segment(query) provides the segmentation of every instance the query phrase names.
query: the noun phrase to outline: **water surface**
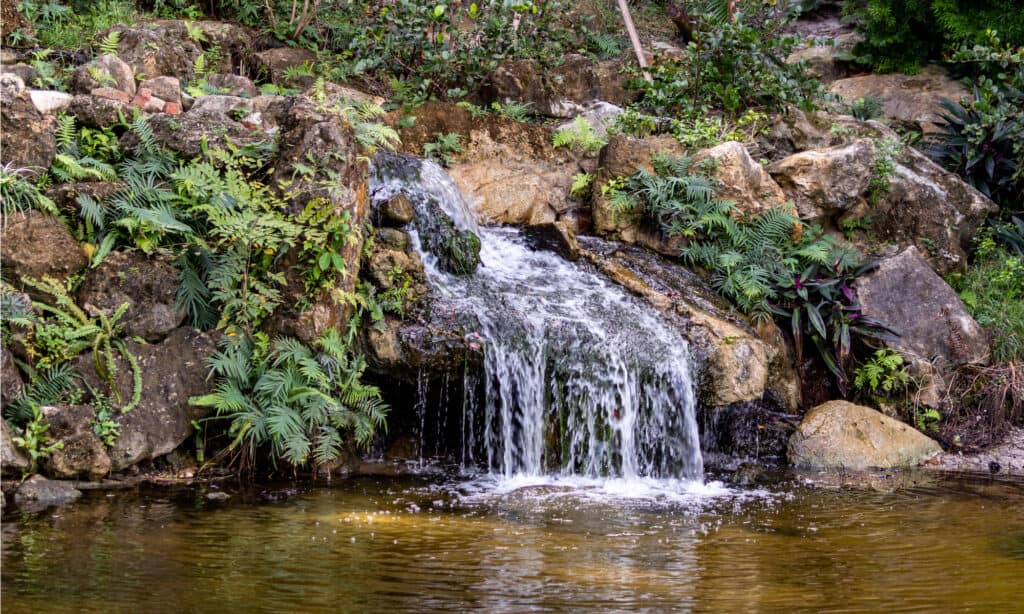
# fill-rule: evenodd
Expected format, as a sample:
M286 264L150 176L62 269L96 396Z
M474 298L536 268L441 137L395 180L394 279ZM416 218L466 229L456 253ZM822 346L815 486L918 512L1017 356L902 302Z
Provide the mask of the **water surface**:
M365 478L342 480L329 487L279 485L244 489L225 484L232 497L223 503L206 499L207 489L145 489L140 492L91 492L75 505L34 514L9 515L3 524L2 593L4 612L262 612L603 610L659 611L1024 612L1024 487L1021 483L947 480L892 492L822 488L787 482L765 489L730 489L720 485L606 482L488 483L429 478Z

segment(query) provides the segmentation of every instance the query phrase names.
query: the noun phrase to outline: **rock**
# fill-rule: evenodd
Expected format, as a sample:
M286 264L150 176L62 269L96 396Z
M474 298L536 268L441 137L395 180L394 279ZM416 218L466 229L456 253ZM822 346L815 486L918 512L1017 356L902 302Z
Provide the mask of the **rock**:
M368 199L368 164L356 140L354 130L348 121L334 114L323 111L309 99L298 97L280 118L280 154L275 166L274 181L289 181L289 208L295 214L301 213L311 200L319 198L338 215L348 213L353 228L362 228L370 211ZM281 332L308 342L318 338L325 330L345 325L351 314L351 306L335 299L333 293L325 290L316 297L311 307L302 313L295 313L289 309L279 309L271 325ZM344 294L353 292L357 283L364 235L356 231L346 243L340 254L346 263L346 275L342 277L336 289ZM297 297L304 293L303 280L295 270L286 267L287 293ZM297 172L299 167L308 165L310 159L317 161L316 171L310 174ZM295 255L291 253L282 266L293 267Z
M770 160L776 161L795 153L811 149L820 149L847 144L853 140L862 138L878 139L891 137L896 134L879 122L858 120L852 116L831 114L822 112L807 113L794 107L772 118L768 132L758 137L757 149Z
M70 104L74 96L61 92L41 90L28 90L29 95L33 103L39 112L45 114L65 110Z
M792 207L786 204L786 195L765 169L752 158L742 143L730 141L711 148L699 151L693 157L694 164L710 163L712 174L717 181L719 186L715 193L716 198L735 202L739 212L746 216L756 215L777 207L786 207L792 211Z
M574 231L562 220L554 222L533 226L527 229L526 236L534 248L556 252L564 258L571 261L578 260L580 253L580 247Z
M901 336L888 345L910 359L916 359L931 363L943 371L963 364L986 364L989 359L989 346L983 330L971 316L957 294L934 272L915 247L911 246L895 255L880 261L877 269L857 280L857 290L864 314L884 322Z
M81 497L82 493L67 482L49 480L36 474L24 482L17 490L14 497L15 504L24 511L40 511L48 507L63 505L73 502Z
M132 117L127 93L121 96L109 91L113 88L100 88L101 92L97 95L80 95L73 98L69 107L69 113L75 117L79 124L89 127L98 128L104 128L112 126Z
M24 84L33 84L38 77L37 71L31 66L27 64L15 64L11 65L3 65L0 69L0 73L9 73L21 79Z
M388 225L396 227L401 227L411 222L413 219L415 212L407 197L403 194L399 194L381 205L380 212L384 222Z
M99 202L109 197L125 186L117 182L95 181L80 181L78 182L57 184L47 190L46 194L57 206L61 211L72 215L72 219L78 219L80 208L77 200L84 195Z
M666 254L676 255L678 250L658 232L642 226L638 221L613 210L600 189L612 179L630 175L642 168L653 172L652 158L656 155L678 156L686 153L675 137L667 136L651 137L640 139L614 134L600 153L598 170L593 183L593 228L595 233L627 243L639 243Z
M699 395L706 406L717 407L760 399L771 390L779 390L778 398L783 404L797 403L791 396L796 388L796 372L791 366L786 370L772 365L788 356L785 347L770 345L747 323L735 316L721 298L702 280L690 271L655 254L634 248L629 248L590 237L580 238L580 255L614 282L646 300L672 322L690 343L699 367Z
M180 82L177 78L169 76L161 76L142 81L138 86L139 90L148 90L153 97L160 99L165 102L169 102L177 104L181 104L181 86Z
M889 179L889 188L870 209L872 231L879 240L904 245L918 245L927 256L927 260L938 273L944 274L963 269L974 238L987 216L998 211L998 206L955 174L947 171L913 148L906 147L898 158L893 176Z
M112 252L95 268L88 271L77 293L78 303L88 311L96 309L109 316L117 310L120 305L127 302L130 306L120 322L126 335L141 337L151 342L158 342L183 323L186 313L176 307L175 296L179 283L178 279L179 271L165 262L148 257L139 252Z
M811 46L793 52L785 61L789 64L795 64L799 62L806 62L808 75L826 83L849 76L851 69L850 57L854 47L864 39L860 33L846 33L831 38L829 44Z
M621 107L601 101L596 101L589 104L578 116L588 123L594 131L595 135L603 138L608 135L608 128L623 111ZM556 130L571 129L575 126L575 118L558 126Z
M137 79L143 80L161 76L177 77L182 82L190 82L194 76L195 59L203 53L201 46L191 38L183 22L171 20L141 23L137 25L117 25L97 35L102 38L109 32L120 32L120 38L117 55L132 68Z
M324 93L329 100L341 100L351 104L370 104L379 106L383 106L386 100L379 96L372 95L351 87L330 82L325 82ZM311 87L302 94L308 97L313 97L313 88Z
M45 471L51 477L59 479L85 478L94 481L102 478L110 472L111 462L101 441L92 430L96 412L91 406L81 405L77 406L41 407L42 413L50 427L47 434L53 439L63 443L63 447L54 451L44 464Z
M222 502L230 499L230 494L219 491L214 492L206 493L206 499L212 501Z
M785 195L793 201L801 217L821 221L851 209L865 202L864 197L874 173L875 154L872 142L866 139L857 139L850 144L796 153L769 166L768 171L778 184Z
M19 4L14 2L5 2L0 4L0 40L4 40L6 44L8 35L16 30L20 30L24 34L30 36L34 36L35 32L31 22L22 15L19 9Z
M872 96L882 100L884 117L925 132L935 131L942 109L939 102L944 98L954 101L970 94L966 88L948 75L944 69L936 65L928 65L918 75L886 74L873 74L837 80L830 85L830 92L839 96L849 103L861 98Z
M4 244L0 257L3 268L3 277L19 287L22 276L27 276L39 279L46 276L63 281L89 264L86 256L62 222L55 217L35 211L11 215L0 229L0 243ZM30 292L35 298L42 298Z
M170 29L185 30L185 35L189 36L189 29L201 32L201 43L207 46L217 46L220 51L220 62L218 66L209 67L223 73L230 73L240 68L251 51L256 33L250 29L230 21L199 20L195 21L179 20L166 20L159 22Z
M316 65L317 59L315 54L310 50L304 47L280 47L259 52L254 55L257 70L262 78L277 85L299 87L309 87L315 81L315 76L305 76L289 79L284 75L289 68L300 67L307 64L311 67Z
M96 88L109 87L122 91L132 97L136 92L135 72L131 66L117 56L107 54L76 68L70 79L70 85L73 92L80 94L87 94Z
M57 121L55 116L41 113L36 107L20 79L9 73L0 77L0 122L3 126L3 146L0 150L0 163L27 170L32 175L44 174L52 163L56 154L56 137Z
M514 102L530 103L532 113L557 117L570 118L584 111L587 104L599 100L622 106L634 99L636 94L627 91L625 84L627 77L624 70L625 64L618 60L594 62L585 56L577 54L567 54L559 66L545 67L536 59L507 60L500 65L491 77L486 96L503 103Z
M216 348L212 335L188 328L178 328L159 344L143 345L130 340L126 345L138 361L142 372L143 386L140 404L126 413L114 412L113 420L120 425L120 434L114 446L108 450L112 471L120 471L142 461L156 458L172 451L184 442L193 432L192 421L203 418L209 413L209 409L192 406L188 402L189 398L207 393L211 385L207 378L207 361ZM77 357L73 364L85 381L98 390L109 389L96 373L92 353ZM126 360L119 357L117 379L121 399L125 402L132 396L132 372Z
M0 473L6 476L14 476L21 477L23 472L29 468L30 464L28 459L14 443L13 439L14 435L6 420L0 420Z
M844 470L862 470L870 468L887 468L912 466L930 459L942 451L935 441L907 425L872 409L843 401L829 401L808 411L790 440L789 455L792 464L803 467Z
M0 408L5 409L15 399L21 395L24 387L24 383L21 374L14 361L14 356L5 345L0 345Z
M211 95L200 97L189 111L179 115L158 115L151 118L150 123L155 138L160 144L189 158L200 156L204 143L209 147L224 147L228 141L238 146L252 145L271 140L273 132L259 123L263 116L255 109L255 100L231 96ZM131 147L136 137L128 132L123 139L123 145Z
M471 208L483 223L525 225L551 224L558 218L559 212L569 209L567 194L571 184L571 177L541 162L527 161L512 163L500 158L484 158L474 157L474 161L455 164L449 170L449 174L462 192Z
M259 95L258 90L251 80L240 75L219 73L207 76L207 83L216 90L219 94L242 97L253 98Z

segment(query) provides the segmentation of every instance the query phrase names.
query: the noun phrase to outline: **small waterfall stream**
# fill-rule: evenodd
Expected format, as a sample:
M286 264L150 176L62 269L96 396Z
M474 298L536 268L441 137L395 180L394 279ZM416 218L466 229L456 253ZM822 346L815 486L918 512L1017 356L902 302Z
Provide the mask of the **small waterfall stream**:
M597 274L549 252L532 250L518 229L480 227L450 177L435 163L410 157L390 156L375 163L374 201L380 202L403 192L417 211L417 221L440 210L461 230L479 235L481 264L473 274L459 275L444 271L434 256L421 248L431 289L458 310L475 315L484 349L483 397L463 402L464 456L502 479L548 475L630 479L641 478L700 480L703 472L696 420L691 360L686 341L648 305Z

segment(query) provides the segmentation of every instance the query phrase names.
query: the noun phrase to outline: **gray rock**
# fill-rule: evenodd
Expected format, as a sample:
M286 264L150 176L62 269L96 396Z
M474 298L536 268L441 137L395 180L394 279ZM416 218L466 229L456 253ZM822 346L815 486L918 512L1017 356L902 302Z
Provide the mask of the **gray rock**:
M70 86L75 93L86 94L97 88L111 87L124 92L130 96L136 94L136 85L134 71L130 65L115 55L103 55L89 63L77 67L70 78Z
M933 440L908 425L869 408L842 401L829 401L808 411L789 441L789 460L794 466L840 470L862 470L870 468L908 467L927 461L941 452L941 447Z
M0 241L3 245L0 261L3 267L3 277L16 286L20 285L22 277L27 276L39 279L46 276L62 281L84 268L88 263L86 256L65 226L58 218L35 211L9 216L4 225L0 228ZM48 300L53 298L30 291L33 298Z
M130 120L133 113L128 101L92 95L80 95L74 97L69 106L69 113L74 116L80 125L96 128L104 128L112 126L123 120Z
M109 316L126 302L130 305L121 322L127 335L141 337L151 342L159 341L183 323L186 313L176 306L175 296L178 285L178 270L162 261L148 257L139 252L113 252L107 256L99 266L88 271L77 293L78 303L88 310L97 309Z
M595 134L601 137L607 136L608 132L608 127L614 122L615 118L623 113L623 108L603 101L594 101L586 106L586 107L578 116L588 123L593 129ZM573 129L576 119L574 119L558 126L558 130L567 129Z
M414 214L414 210L408 199L405 195L400 194L392 198L380 206L380 212L383 217L384 223L398 227L404 226L413 220Z
M219 73L208 76L207 79L208 84L217 90L220 94L243 97L253 98L259 95L258 90L251 80L240 75Z
M598 100L623 106L635 98L635 93L625 89L626 76L623 70L625 64L620 60L595 62L585 56L577 54L567 54L560 65L553 67L543 67L535 59L508 60L500 65L490 79L493 97L500 102L522 102L531 104L531 112L548 116L570 118L586 110L587 105Z
M715 193L716 198L734 202L738 211L745 215L756 215L773 208L785 208L792 211L792 206L787 204L785 195L780 187L760 164L752 158L744 145L735 141L728 141L712 148L700 150L692 157L695 164L711 162L712 174L717 181L719 186Z
M39 112L45 114L65 110L70 106L73 96L62 92L42 90L28 90L29 95L33 103Z
M250 145L270 140L273 136L261 123L261 114L255 110L255 100L232 96L211 95L198 98L190 110L180 115L156 115L149 120L156 140L165 147L189 157L200 156L204 143L209 147L223 147L228 141L239 146ZM137 138L128 132L121 142L130 149Z
M162 76L173 76L184 82L188 82L193 78L195 61L203 52L199 44L191 39L188 31L183 22L173 21L144 22L138 25L116 25L108 31L120 32L118 56L133 69L136 78L142 80ZM107 32L102 32L97 35L103 37Z
M92 406L63 406L41 407L43 415L50 426L47 434L53 439L63 443L63 447L54 451L44 463L44 471L51 477L61 479L70 479L83 478L95 481L107 475L111 468L111 462L102 443L93 430L95 412Z
M211 335L187 328L178 328L159 344L147 345L129 342L128 347L140 364L143 381L142 397L138 406L123 414L118 413L113 419L120 424L120 434L114 446L108 450L112 471L119 471L144 460L149 460L171 452L185 441L193 432L191 421L206 416L209 410L192 406L188 402L190 397L205 394L209 389L206 362L216 347ZM101 381L95 371L93 357L90 353L77 358L74 365L86 382L100 390L107 390L107 385ZM132 395L132 379L130 367L124 359L119 359L117 380L122 399L127 401Z
M139 85L139 89L148 89L153 96L164 101L179 104L181 103L181 85L179 79L169 76L159 76L142 81Z
M317 61L316 54L304 47L280 47L259 52L254 55L257 69L266 80L278 85L285 85L304 88L311 86L315 78L310 76L287 79L284 74L289 68L298 67L308 64L313 67Z
M4 65L2 68L2 73L10 73L17 76L19 78L26 84L31 84L37 79L38 75L37 71L31 66L27 64L15 64L11 65Z
M933 131L942 111L940 100L944 98L956 101L969 94L967 89L957 81L951 78L942 66L928 65L915 75L889 74L872 74L837 80L830 85L830 92L839 96L849 103L869 95L881 99L883 106L883 117L926 132Z
M901 336L889 345L910 358L916 358L933 364L941 370L965 364L986 364L989 359L989 346L983 330L971 316L957 294L932 269L915 247L911 246L893 256L881 260L876 270L858 280L857 291L865 315L884 321Z
M4 73L0 79L0 122L3 126L3 146L0 150L0 163L9 164L18 169L25 169L31 176L45 173L52 163L56 154L56 135L57 121L55 116L42 113L35 106L21 79L10 73Z
M20 477L24 471L28 469L30 465L29 460L13 442L14 435L6 420L0 420L0 473L6 476L15 476Z
M40 511L48 507L63 505L73 502L81 497L82 493L69 483L60 481L50 480L35 474L21 485L16 492L14 498L15 504L21 509L27 511Z

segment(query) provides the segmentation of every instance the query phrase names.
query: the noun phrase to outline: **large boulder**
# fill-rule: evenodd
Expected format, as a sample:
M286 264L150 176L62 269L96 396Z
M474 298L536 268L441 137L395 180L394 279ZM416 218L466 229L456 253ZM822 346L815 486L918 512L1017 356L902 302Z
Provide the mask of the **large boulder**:
M113 27L107 32L119 32L118 52L117 56L131 67L137 79L147 79L160 76L173 76L184 82L190 82L194 76L195 61L203 52L202 45L191 37L183 22L173 21L147 22L132 25L120 24Z
M22 277L31 277L37 279L47 276L62 281L87 266L88 260L82 250L61 221L53 216L34 211L8 216L5 223L0 229L0 243L3 247L0 257L4 278L16 286L20 286ZM43 298L34 293L30 292L36 298Z
M106 95L103 88L93 90L94 94L74 96L69 105L68 112L76 118L77 122L81 125L94 128L106 128L131 119L133 114L127 95L119 96L120 90L114 90Z
M141 337L151 342L159 341L181 324L186 316L185 312L177 307L174 296L178 287L178 270L166 263L137 252L111 252L100 265L87 273L77 293L78 301L87 311L98 310L109 317L124 303L130 304L120 322L126 335Z
M639 243L666 254L678 255L678 248L657 231L641 224L635 219L612 208L602 189L610 180L630 175L642 168L653 172L653 159L656 155L677 156L684 154L685 150L676 138L669 136L635 138L614 134L600 153L597 170L593 184L592 219L594 233L627 243Z
M108 451L112 471L120 471L142 461L153 459L173 451L193 433L192 421L205 417L209 410L189 405L188 398L208 393L210 386L207 376L207 361L216 349L212 335L188 328L178 328L159 344L141 344L131 341L126 344L141 367L143 385L139 404L126 413L115 412L114 421L119 424L120 434L115 443ZM78 357L73 365L87 383L98 390L107 390L107 386L96 373L93 354L89 353ZM130 366L124 358L118 358L117 383L123 404L132 397L133 385Z
M901 336L889 344L909 359L925 361L943 370L966 364L984 364L988 362L990 353L987 339L979 324L972 318L956 293L932 269L915 247L911 246L890 257L881 260L874 271L858 279L857 290L864 314L884 322Z
M34 175L45 173L52 163L56 154L56 138L57 120L53 115L40 112L33 102L21 79L10 73L3 73L0 77L0 122L3 126L3 141L0 150L0 164L8 164Z
M828 38L829 44L811 45L795 51L785 60L789 64L805 63L807 74L825 83L829 83L850 75L852 68L852 64L849 60L854 46L863 40L863 36L858 33L847 33Z
M863 470L871 468L909 467L927 461L941 452L941 447L933 440L908 425L870 408L837 400L822 404L807 412L789 442L789 457L792 464L802 467L841 470Z
M54 450L43 466L45 471L50 477L61 479L71 479L84 478L95 481L108 474L111 468L111 462L102 443L93 430L95 415L93 408L87 405L69 406L42 407L42 414L49 425L48 436L63 444L61 448Z
M768 171L788 197L792 199L801 217L813 219L819 221L849 210L862 203L873 173L875 155L872 141L865 139L858 139L848 144L796 153L769 166Z
M894 133L884 125L876 121L862 121L848 115L831 114L821 111L811 113L805 112L795 107L790 107L786 112L773 116L768 131L758 137L757 148L760 154L771 161L776 161L795 153L807 150L828 148L847 144L856 139L879 139L892 137Z
M260 78L278 85L286 85L296 87L309 87L316 79L312 76L304 76L288 78L289 69L299 68L307 65L311 67L317 63L317 57L312 51L304 47L280 47L259 52L254 55L256 70Z
M15 476L20 477L24 471L28 469L30 465L29 460L15 444L13 440L14 435L6 420L0 419L0 474L7 476Z
M535 59L508 60L500 65L492 76L485 96L503 103L513 102L530 103L531 112L554 117L572 117L584 111L589 103L600 100L622 106L636 97L625 88L627 77L624 63L620 60L596 62L585 56L577 54L567 54L563 59L562 63L556 66L545 66Z
M70 81L71 90L79 94L89 94L95 89L109 87L121 91L130 96L136 93L136 84L134 71L130 65L114 55L103 55L88 63L77 67L72 74Z
M970 93L963 85L949 76L941 66L928 65L915 75L891 74L872 74L841 79L833 82L830 87L830 92L851 103L861 98L874 97L882 101L883 117L913 128L918 128L925 132L934 131L936 123L941 121L940 115L942 109L939 103L943 98L956 101Z
M56 480L49 480L39 475L35 475L24 482L15 493L14 500L19 509L30 512L39 511L51 506L58 506L71 503L81 497L82 493L69 483Z
M770 209L782 207L792 210L786 201L786 194L759 163L752 158L744 145L734 141L729 141L708 149L701 150L693 156L694 165L709 164L718 186L715 193L716 198L734 202L738 211L747 216L760 214Z

